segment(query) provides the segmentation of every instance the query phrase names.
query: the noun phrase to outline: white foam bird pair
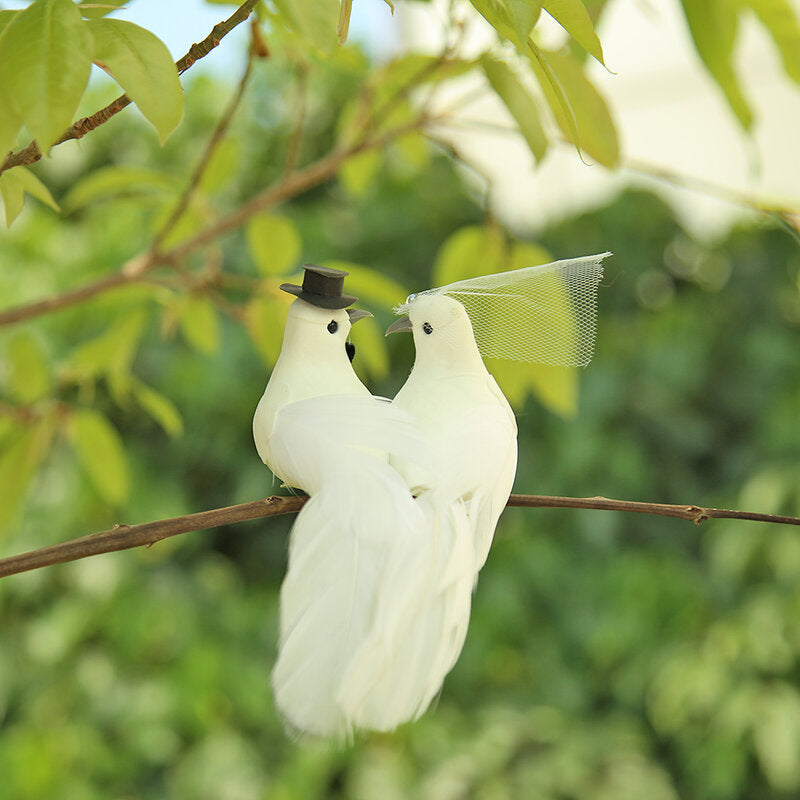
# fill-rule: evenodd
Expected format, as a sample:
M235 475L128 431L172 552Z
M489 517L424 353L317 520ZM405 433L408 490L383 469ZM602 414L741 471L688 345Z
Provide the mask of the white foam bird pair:
M289 310L281 353L255 413L252 430L260 457L283 482L311 495L292 527L287 573L281 588L279 653L272 675L276 704L291 730L312 735L346 737L359 729L389 730L424 713L460 654L468 626L472 591L513 483L517 459L514 412L482 362L481 354L570 365L588 364L594 339L596 291L607 253L463 281L412 296L395 311L409 313L387 331L411 330L417 355L411 374L393 402L373 397L351 369L347 340L351 323L368 313L346 308L357 299L342 293L345 272L307 265L302 287L286 283L281 288L297 296Z

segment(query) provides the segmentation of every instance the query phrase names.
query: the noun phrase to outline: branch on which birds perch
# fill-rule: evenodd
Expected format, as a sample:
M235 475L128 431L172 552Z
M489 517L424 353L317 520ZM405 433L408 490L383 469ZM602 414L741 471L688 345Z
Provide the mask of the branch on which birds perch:
M161 540L184 533L208 529L244 521L298 512L307 500L305 496L278 497L271 496L264 499L168 519L133 525L118 525L111 529L24 553L0 559L0 578L60 563L78 560L90 556L143 546L150 546ZM754 512L712 508L694 505L679 505L617 500L601 497L582 498L536 495L511 494L507 507L566 508L631 512L680 518L698 524L709 519L739 519L800 526L800 518Z

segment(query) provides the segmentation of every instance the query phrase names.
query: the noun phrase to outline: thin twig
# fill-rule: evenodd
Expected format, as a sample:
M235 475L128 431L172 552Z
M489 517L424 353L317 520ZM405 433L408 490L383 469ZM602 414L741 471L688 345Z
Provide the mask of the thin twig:
M215 128L212 133L185 189L168 219L156 235L151 246L151 250L159 250L161 245L185 212L202 178L208 167L212 157L228 130L242 98L251 73L253 55L249 55L245 69L236 92L223 112Z
M639 159L626 159L621 166L628 171L646 177L651 177L674 186L719 199L752 210L767 214L790 215L800 213L800 205L795 200L794 204L770 201L736 189L693 176L681 174L660 166Z
M299 159L303 136L306 114L306 98L308 78L308 68L303 62L297 66L298 72L295 89L295 105L293 130L289 141L283 173L285 175L294 171Z
M143 546L149 546L163 539L188 532L208 529L249 520L298 512L308 498L302 496L284 497L272 496L264 499L169 519L129 526L119 525L112 529L14 556L0 559L0 578L60 563L77 560L90 556ZM694 505L678 505L615 500L602 497L578 498L570 497L512 494L506 504L511 507L574 508L642 513L681 518L698 524L708 519L721 518L751 520L800 526L800 518L752 512L710 508Z
M230 17L216 25L205 39L192 45L184 56L176 62L176 69L180 75L187 70L195 63L210 53L228 33L248 17L258 0L246 0ZM132 102L124 93L95 114L77 121L55 142L55 146L71 139L80 139L88 133L103 124ZM41 159L42 154L36 142L32 141L29 145L15 152L10 153L0 166L0 173L15 166L32 164Z
M0 313L0 327L9 325L85 301L109 290L137 282L157 263L164 263L164 258L160 256L156 259L153 255L143 256L139 255L130 260L119 270L94 281L59 294L29 304L13 307Z

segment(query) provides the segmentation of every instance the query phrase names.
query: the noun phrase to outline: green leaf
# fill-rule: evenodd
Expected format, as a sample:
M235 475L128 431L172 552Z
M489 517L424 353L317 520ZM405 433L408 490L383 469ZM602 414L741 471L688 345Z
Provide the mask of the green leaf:
M754 712L753 735L754 748L762 769L770 783L776 790L795 793L800 785L800 696L794 687L786 683L776 682L764 689Z
M284 274L296 267L302 251L302 239L293 221L286 217L265 213L253 216L247 223L246 236L249 250L260 272L266 275L277 275Z
M362 197L373 184L383 162L383 153L377 150L368 150L349 157L343 162L338 171L338 176L347 192L354 198Z
M250 301L245 308L245 325L249 335L265 365L271 367L276 361L280 353L286 317L292 298L284 293L276 291L273 295L259 296Z
M101 335L78 346L70 355L66 363L66 369L81 378L89 378L113 372L128 372L134 357L147 320L147 311L142 307L127 312L120 317Z
M522 85L506 63L484 56L481 60L482 67L491 85L513 117L536 160L541 161L547 152L548 144L546 135L540 121L536 105L528 92Z
M0 115L0 165L4 161L7 154L14 146L17 134L22 125L22 118L12 107L4 84L0 84L0 107L2 111ZM0 52L3 52L3 33L19 11L13 10L0 10Z
M159 171L142 167L108 166L91 172L72 187L63 200L64 210L70 212L93 203L120 196L152 195L158 198L166 192L176 191L179 187L178 182L172 177Z
M327 260L322 262L322 266L343 270L349 273L346 279L347 292L356 295L359 299L358 306L370 305L381 308L390 309L404 301L409 292L406 287L380 273L374 269L347 261L337 260Z
M615 126L606 102L587 77L580 63L574 57L550 51L532 51L530 62L558 125L565 137L574 143L579 150L586 153L599 163L610 168L616 166L619 160L619 144Z
M800 26L791 4L788 0L743 0L750 7L770 33L781 54L785 71L790 78L800 84Z
M389 374L389 363L388 350L384 333L374 318L366 318L358 321L352 328L350 338L355 346L355 355L353 359L353 366L356 372L361 375L367 374L377 380L384 378Z
M9 393L15 400L24 405L30 405L46 396L50 391L52 383L50 365L44 351L36 337L27 332L18 332L8 343L6 347L7 368L6 379Z
M503 233L496 227L470 226L460 229L450 236L442 245L436 257L432 272L434 286L442 286L454 281L492 273L508 269L507 260L508 255Z
M52 439L53 423L51 418L45 418L37 424L15 432L10 438L4 441L0 455L0 532L6 531L15 518L37 466L46 453Z
M127 499L130 491L130 478L128 464L123 444L117 431L103 414L90 409L78 409L70 416L68 429L71 442L79 461L98 493L110 504L119 505Z
M199 188L203 191L209 193L220 189L231 182L235 178L241 162L242 150L240 143L231 137L226 137L216 147L200 179Z
M2 198L4 207L6 226L9 227L17 217L21 211L24 205L24 188L20 179L14 174L19 167L0 174L0 197Z
M470 0L472 5L489 23L496 31L501 40L506 39L514 43L518 50L524 51L528 37L539 16L541 3L527 0Z
M602 64L604 65L602 46L596 33L591 19L583 3L579 0L542 0L542 6L570 35L575 41Z
M88 82L91 65L92 41L75 4L68 0L36 0L30 6L19 12L5 30L3 36L3 58L0 64L0 85L4 85L7 97L16 114L24 120L42 150L45 154L70 124Z
M137 401L165 431L171 437L180 436L183 432L183 420L178 410L171 400L151 387L135 379L132 384L132 390Z
M217 351L219 347L219 324L217 311L210 299L198 293L190 296L183 301L179 311L179 320L180 328L185 340L193 347L202 354L209 355Z
M19 13L18 10L0 10L0 38L2 37L3 33L11 22L12 22L15 16Z
M579 374L577 369L561 366L527 363L523 364L503 359L485 358L484 362L488 372L494 376L510 404L517 409L522 407L528 395L534 395L544 407L564 418L574 418L577 412L577 405Z
M330 54L336 46L340 11L339 0L274 0L274 4L278 10L281 18L288 26L299 34L305 42L323 54Z
M157 131L162 143L179 124L183 116L184 99L183 90L171 55L161 40L149 31L127 21L103 19L92 20L87 23L94 40L94 60L113 77Z
M730 0L681 0L695 47L704 64L724 93L732 110L745 130L749 130L753 122L753 114L742 93L738 79L733 68L732 59L738 28L738 15Z
M41 182L37 176L28 169L20 166L8 170L0 175L0 195L2 195L6 213L6 222L9 227L22 209L24 202L24 194L28 193L45 203L56 211L60 210L58 205L53 198L46 186Z
M105 16L126 4L130 0L100 0L97 2L87 2L79 3L78 6L82 16L87 19L97 19Z
M54 210L59 212L60 208L47 188L35 174L25 167L16 168L18 178L21 180L25 192L31 195L47 205Z

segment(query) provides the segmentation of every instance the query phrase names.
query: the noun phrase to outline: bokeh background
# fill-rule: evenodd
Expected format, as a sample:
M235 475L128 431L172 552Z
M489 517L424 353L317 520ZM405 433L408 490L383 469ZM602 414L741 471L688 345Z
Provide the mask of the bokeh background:
M105 555L0 581L0 797L14 800L396 798L760 799L793 798L800 792L800 540L797 529L737 521L690 522L596 511L508 509L477 587L467 643L434 708L393 734L363 736L346 746L294 742L286 736L273 706L268 679L275 653L277 604L291 518L275 518L183 535L146 549ZM360 370L375 393L391 396L404 382L414 356L411 341L380 341L394 304L453 266L487 272L541 256L544 260L612 250L600 294L596 357L588 369L562 374L530 368L529 381L510 385L521 433L516 491L696 504L800 515L800 251L795 231L772 214L734 214L705 232L686 222L686 207L640 186L615 185L581 209L554 208L539 222L506 217L483 185L442 147L416 144L388 152L365 186L333 180L279 208L302 242L293 263L333 261L352 265L354 288L377 318L354 333ZM226 287L239 316L197 294L156 282L115 292L1 332L3 404L0 410L2 552L12 554L124 523L144 522L249 500L281 491L255 453L249 426L280 337L281 320L263 321L250 291L262 278L251 233L237 230L215 252L235 281ZM34 202L0 239L0 298L9 307L95 279L148 245L164 185L138 182L128 193L86 182L96 169L122 166L179 175L191 168L232 89L228 67L187 76L186 120L163 147L132 109L35 168L64 209L64 216ZM226 151L205 188L222 207L249 196L278 175L294 125L285 86L294 70L278 60L258 63ZM27 472L26 419L12 409L49 407L97 409L114 426L125 452L103 451L100 472L65 433L53 433L47 455ZM336 136L336 116L360 85L369 61L356 40L344 59L309 78L304 160L325 153ZM90 111L114 96L113 89L99 81L84 102ZM786 150L783 163L797 165L796 151ZM138 390L120 388L132 375Z

